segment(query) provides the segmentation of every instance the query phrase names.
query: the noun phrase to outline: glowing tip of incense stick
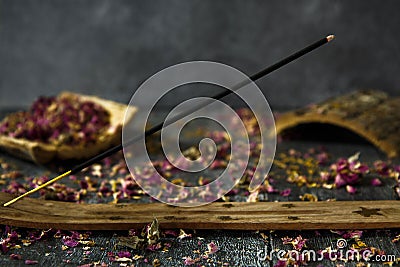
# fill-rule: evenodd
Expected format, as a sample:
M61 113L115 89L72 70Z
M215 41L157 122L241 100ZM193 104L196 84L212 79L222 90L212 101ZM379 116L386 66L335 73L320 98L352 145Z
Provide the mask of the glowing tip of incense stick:
M5 207L6 207L29 195L40 190L40 189L44 188L49 185L55 182L68 175L73 171L71 170L68 171L60 175L45 183L23 194L15 198L4 204L2 205Z
M330 35L326 37L326 38L328 42L332 41L335 37L335 35Z

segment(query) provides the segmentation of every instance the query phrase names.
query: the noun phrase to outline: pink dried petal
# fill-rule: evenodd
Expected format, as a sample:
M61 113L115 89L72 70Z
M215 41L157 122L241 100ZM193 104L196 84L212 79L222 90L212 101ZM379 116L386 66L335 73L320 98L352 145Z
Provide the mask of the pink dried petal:
M158 250L162 247L160 243L155 243L157 244L152 244L148 245L146 249L152 251L156 251Z
M22 258L22 256L18 254L10 254L10 259L15 260L21 260Z
M344 180L340 174L338 174L335 176L335 180L334 182L337 188L339 188L345 185L346 185L346 181Z
M299 250L297 251L301 251L303 247L306 247L306 241L308 241L308 239L303 239L301 235L299 235L293 242L294 249Z
M164 233L165 235L174 236L172 237L177 237L178 236L178 232L174 230L165 230Z
M29 259L25 260L25 265L33 265L38 264L38 261L34 260L30 260Z
M285 237L281 238L281 239L284 245L285 244L290 244L293 240L293 238L288 237Z
M128 251L121 251L117 253L118 257L123 258L129 258L131 257L131 253Z
M375 170L377 173L383 176L388 176L390 172L390 169L388 164L380 160L378 160L373 163Z
M343 231L341 235L341 236L346 239L353 238L361 238L363 233L363 231L357 230L350 230L343 233Z
M286 197L290 196L291 192L291 190L292 189L289 188L285 189L282 191L280 193L281 196Z
M278 262L273 266L276 267L284 267L288 266L288 261L286 260L278 260Z
M69 247L74 247L78 246L79 242L78 241L71 238L72 237L64 236L62 240L64 244L65 245Z
M369 167L367 165L361 164L358 166L357 167L357 171L360 173L364 174L369 172Z
M319 165L324 165L328 163L329 157L328 153L324 152L319 153L321 154L317 154L316 158Z
M213 242L211 242L207 245L208 251L209 252L207 253L212 254L218 251L219 249L217 245Z
M194 265L197 261L196 260L191 258L192 257L185 257L185 259L184 264L188 266L190 265Z
M269 193L278 193L279 191L272 186L271 185L267 185L266 191Z
M355 194L357 190L356 189L356 188L350 185L347 185L346 187L346 191L351 194Z
M381 186L382 184L381 180L377 178L375 178L371 180L371 185L374 186Z

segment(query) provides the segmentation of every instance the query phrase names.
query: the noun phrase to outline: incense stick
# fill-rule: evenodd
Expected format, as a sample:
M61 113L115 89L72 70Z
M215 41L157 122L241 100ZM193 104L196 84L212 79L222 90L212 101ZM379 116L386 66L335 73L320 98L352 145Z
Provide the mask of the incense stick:
M212 97L211 102L222 98L229 95L235 91L243 87L253 81L253 82L259 79L289 63L318 48L323 45L333 40L335 36L334 35L330 35L296 52L272 65L249 77L251 79L242 82L233 87L231 90L226 89L222 92ZM141 139L143 135L139 135L131 139L125 143L116 146L82 163L70 170L27 192L7 202L2 206L8 206L25 197L69 175L77 173L91 165L123 149L124 146L128 146ZM178 115L167 121L160 123L148 130L144 134L145 137L149 136L174 123L192 113L204 107L204 103L201 105L195 106L189 110Z

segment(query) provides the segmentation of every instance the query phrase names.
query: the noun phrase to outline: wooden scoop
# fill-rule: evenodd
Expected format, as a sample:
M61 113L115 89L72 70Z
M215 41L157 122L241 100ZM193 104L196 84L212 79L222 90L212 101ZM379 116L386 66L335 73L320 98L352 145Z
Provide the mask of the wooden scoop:
M277 133L279 134L298 125L314 123L329 124L347 129L366 139L382 151L391 158L400 156L400 97L389 97L385 92L374 90L360 90L342 96L334 97L320 103L314 104L298 110L291 111L278 115L276 122Z
M133 117L137 110L135 107L129 107L126 105L94 96L83 95L69 92L64 92L59 96L77 96L83 101L90 101L100 105L110 113L110 125L107 131L101 133L97 141L93 143L82 145L67 145L61 144L59 145L49 144L37 141L31 141L26 139L10 137L11 136L0 135L0 147L9 153L18 157L32 161L41 164L47 163L55 159L63 160L74 159L84 159L89 158L117 144L121 143L121 136L125 113L126 112L126 119L129 120Z

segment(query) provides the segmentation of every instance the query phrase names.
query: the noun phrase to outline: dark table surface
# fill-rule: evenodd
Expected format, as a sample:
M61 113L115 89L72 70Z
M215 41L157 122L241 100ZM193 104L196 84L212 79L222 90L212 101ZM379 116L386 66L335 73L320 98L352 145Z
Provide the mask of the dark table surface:
M20 241L21 248L13 248L6 252L0 252L0 266L24 266L26 260L38 261L37 266L77 266L87 264L87 266L147 266L185 266L185 257L200 258L193 266L286 266L277 260L277 250L281 249L287 251L293 249L292 245L283 243L284 237L307 239L306 244L308 250L320 251L329 247L335 248L337 241L344 237L347 242L348 247L356 245L357 240L343 233L336 232L331 229L315 231L254 231L229 231L216 229L211 231L184 229L191 237L180 239L170 235L163 236L161 240L163 248L153 251L146 249L134 249L117 245L120 236L128 236L128 231L92 231L86 239L94 241L95 246L88 246L82 243L75 247L65 247L62 238L54 237L56 230L52 230L39 240L25 247ZM351 200L372 200L397 199L394 189L396 180L380 178L383 183L380 187L371 186L371 180L375 177L367 177L354 186L358 191L354 194L347 193L346 188L332 189L302 186L287 182L285 178L280 178L278 174L275 178L274 187L281 191L290 187L291 191L290 196L283 196L278 193L260 193L259 201L300 201L298 197L308 193L314 194L321 201L336 199L336 201ZM369 144L356 139L349 142L332 137L333 141L282 141L277 144L277 157L282 153L287 154L290 149L294 149L303 153L323 145L333 161L341 157L348 157L360 151L360 160L372 166L373 162L380 159L387 161L387 157ZM366 248L376 252L383 251L387 257L396 257L392 266L399 266L400 250L400 242L395 240L400 233L400 229L379 229L362 231L362 236L358 242L363 242ZM55 171L43 166L38 166L32 163L17 159L0 151L1 162L10 164L12 169L18 170L23 174L22 179L29 176L54 175ZM367 266L365 261L347 261L325 259L321 261L308 261L306 266ZM126 262L110 261L110 253L116 254L122 251L127 251L131 253L130 260ZM212 241L218 247L218 251L208 255L207 259L202 256ZM19 240L23 239L28 237L32 229L14 229L20 235ZM2 225L0 229L0 241L7 237L7 227ZM12 179L1 179L0 188L5 189ZM264 259L265 251L269 253L276 252L271 259ZM371 266L383 266L376 257ZM20 259L11 259L10 254L18 254ZM65 179L61 184L71 184L71 179ZM279 172L278 168L274 165L271 172ZM0 173L10 171L0 167ZM62 236L70 235L68 231L63 231ZM245 200L239 197L230 200ZM398 164L399 160L394 160L393 164ZM161 232L165 231L160 225ZM84 202L91 202L90 198Z

